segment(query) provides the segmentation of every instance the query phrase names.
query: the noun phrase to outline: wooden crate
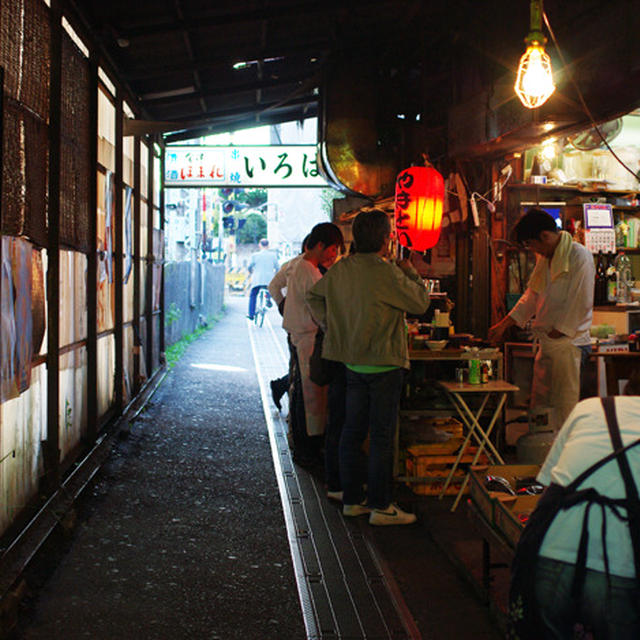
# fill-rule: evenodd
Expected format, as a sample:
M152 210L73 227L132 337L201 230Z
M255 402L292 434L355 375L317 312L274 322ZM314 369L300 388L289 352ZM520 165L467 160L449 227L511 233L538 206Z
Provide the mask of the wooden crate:
M402 419L400 426L400 433L401 439L405 442L414 443L445 442L450 438L463 438L463 427L461 422L453 417L408 416Z
M500 476L508 480L514 489L518 478L532 477L536 476L540 469L540 465L478 465L471 467L469 487L472 500L488 522L495 525L495 508L499 498L510 496L502 492L488 491L485 486L485 476L490 475Z
M457 457L454 453L435 455L441 448L440 442L435 444L417 444L408 448L405 463L407 475L418 481L408 483L414 493L421 495L439 495ZM463 481L467 474L465 467L458 466L446 491L444 495L452 495L457 494ZM477 447L468 447L459 464L464 465L471 464L477 451ZM480 461L489 462L484 452L480 457ZM457 447L461 446L462 440ZM465 493L469 490L465 489Z
M497 498L494 504L493 519L493 524L502 534L510 545L514 547L516 546L525 524L520 520L519 515L524 514L530 514L535 508L541 495L506 496L504 494Z
M464 442L464 438L460 437L451 437L447 442L423 443L416 443L411 445L407 449L408 458L418 459L423 457L446 456L456 455Z
M446 478L434 478L432 482L411 483L410 487L413 493L417 495L426 495L439 496L442 492ZM463 478L458 477L454 477L443 495L458 495ZM465 489L465 493L467 493L469 489Z

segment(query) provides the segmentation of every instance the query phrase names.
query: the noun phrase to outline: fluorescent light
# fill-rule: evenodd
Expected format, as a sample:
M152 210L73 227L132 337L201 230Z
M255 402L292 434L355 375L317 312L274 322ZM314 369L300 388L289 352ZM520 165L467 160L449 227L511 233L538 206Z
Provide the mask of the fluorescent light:
M233 64L233 69L236 70L241 70L249 68L250 66L257 65L258 61L256 60L252 60L250 61L243 61Z

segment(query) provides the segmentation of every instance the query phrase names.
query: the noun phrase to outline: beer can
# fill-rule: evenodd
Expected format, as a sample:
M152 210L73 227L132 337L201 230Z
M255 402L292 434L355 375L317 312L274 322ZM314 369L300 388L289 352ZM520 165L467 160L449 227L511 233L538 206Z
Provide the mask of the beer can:
M469 361L469 371L468 382L471 384L481 384L481 380L480 359L474 359Z

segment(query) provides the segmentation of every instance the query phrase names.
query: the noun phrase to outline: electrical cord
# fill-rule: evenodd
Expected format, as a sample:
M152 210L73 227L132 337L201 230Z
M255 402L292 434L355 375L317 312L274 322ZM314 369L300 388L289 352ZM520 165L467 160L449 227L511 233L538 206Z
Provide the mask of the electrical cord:
M590 110L585 101L582 93L575 80L568 64L563 56L546 13L543 9L542 15L546 26L550 34L555 47L563 65L564 69L568 76L578 95L581 104L585 113L588 117L594 129L602 141L609 151L619 163L622 166L638 180L636 172L626 165L614 151L605 138L597 124Z

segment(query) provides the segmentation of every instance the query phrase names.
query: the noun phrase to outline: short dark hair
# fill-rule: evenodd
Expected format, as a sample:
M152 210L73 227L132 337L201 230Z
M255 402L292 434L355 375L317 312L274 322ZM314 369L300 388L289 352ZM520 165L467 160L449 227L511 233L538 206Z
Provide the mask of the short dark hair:
M549 214L542 209L537 207L532 207L518 220L511 234L517 243L522 243L529 240L538 240L542 231L558 232L558 228L555 219Z
M387 215L382 209L372 209L367 211L363 211L358 214L355 219L352 226L352 230L355 246L358 253L377 253L382 248L389 237L391 230L391 225Z
M344 249L344 240L341 231L338 226L333 223L319 223L313 227L310 233L307 237L305 249L313 249L320 241L327 247L334 245L338 245L341 251Z

